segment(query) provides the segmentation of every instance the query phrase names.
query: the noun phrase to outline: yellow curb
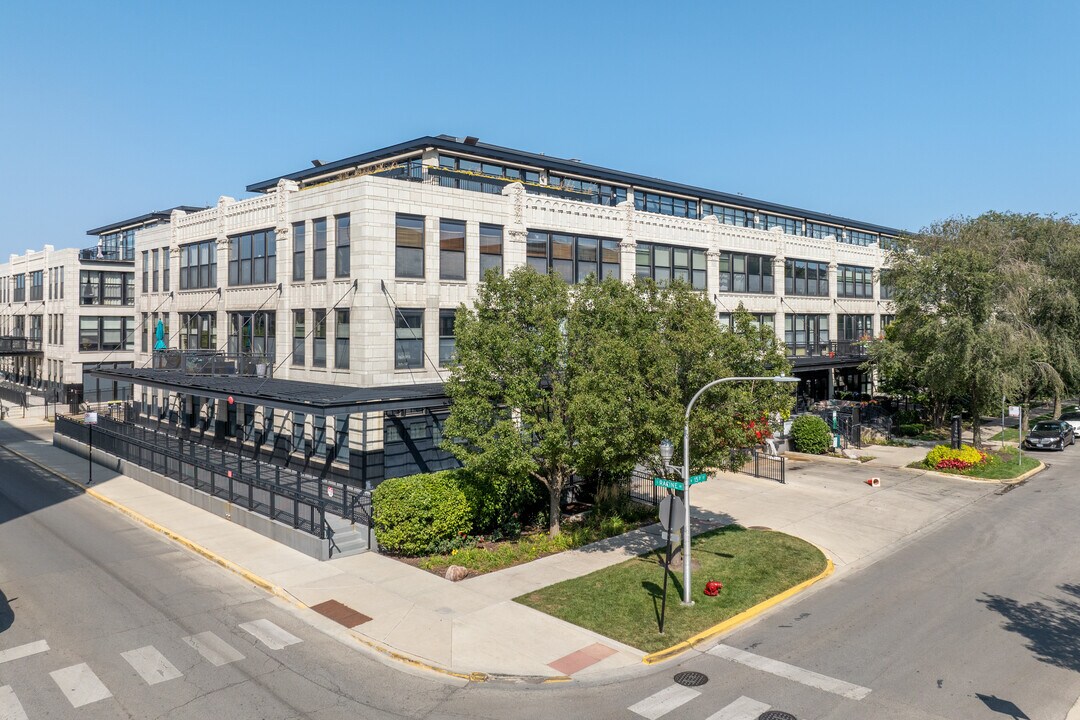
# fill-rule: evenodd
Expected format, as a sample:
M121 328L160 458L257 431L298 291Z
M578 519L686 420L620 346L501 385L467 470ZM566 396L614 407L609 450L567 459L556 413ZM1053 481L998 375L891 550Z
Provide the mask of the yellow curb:
M641 661L647 665L657 664L692 649L697 645L707 641L748 621L832 574L835 569L833 562L826 556L827 566L821 573L726 620L671 647L644 656Z
M166 528L133 510L45 465L7 446L2 446L5 450L79 489L88 495L169 538L268 592L302 609L311 609L281 588L210 550ZM436 666L403 654L350 630L350 635L360 643L400 663L435 673L479 683L489 681L489 675L481 672L463 673ZM556 676L543 682L559 682L572 680L566 676Z

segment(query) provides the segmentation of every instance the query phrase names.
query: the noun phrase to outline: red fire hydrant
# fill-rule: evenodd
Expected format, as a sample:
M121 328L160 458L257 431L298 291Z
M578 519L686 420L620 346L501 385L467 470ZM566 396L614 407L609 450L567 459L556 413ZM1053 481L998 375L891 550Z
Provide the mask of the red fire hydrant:
M723 587L722 583L717 581L710 581L705 584L704 595L712 597L717 596Z

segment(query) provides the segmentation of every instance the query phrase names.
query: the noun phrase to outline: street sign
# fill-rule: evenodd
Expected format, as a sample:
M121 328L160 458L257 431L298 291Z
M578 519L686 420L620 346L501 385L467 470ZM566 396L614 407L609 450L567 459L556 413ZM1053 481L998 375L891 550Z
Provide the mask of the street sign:
M702 483L708 480L707 474L698 474L690 476L690 485Z
M678 481L670 480L663 478L654 478L654 486L664 488L680 491L684 490L684 484Z
M659 520L663 529L670 532L680 530L684 524L684 507L682 499L678 497L669 495L661 500L659 507Z
M1009 406L1009 417L1020 417L1021 410L1021 406Z
M86 413L85 418L85 422L88 424L96 424L98 421L98 413L91 411Z
M334 488L331 486L327 486L327 493L328 497L333 498L334 496Z

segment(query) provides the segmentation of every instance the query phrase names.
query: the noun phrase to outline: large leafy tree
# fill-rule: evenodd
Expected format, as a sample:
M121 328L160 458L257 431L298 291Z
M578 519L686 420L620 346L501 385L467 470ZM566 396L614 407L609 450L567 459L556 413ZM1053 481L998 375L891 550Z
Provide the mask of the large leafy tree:
M680 439L684 407L696 391L710 380L734 374L771 374L787 371L786 359L771 330L759 331L744 312L738 315L735 333L721 329L710 301L681 282L664 289L648 281L589 280L571 289L556 275L543 276L523 267L504 277L488 276L473 307L459 309L455 327L457 364L446 387L453 404L445 429L449 449L466 464L488 473L529 473L544 485L549 493L551 534L559 533L559 499L573 475L623 478L636 464L653 455L661 437ZM740 461L731 452L747 445L746 422L790 408L790 391L772 384L721 387L699 400L692 424L694 457L696 467L731 467Z

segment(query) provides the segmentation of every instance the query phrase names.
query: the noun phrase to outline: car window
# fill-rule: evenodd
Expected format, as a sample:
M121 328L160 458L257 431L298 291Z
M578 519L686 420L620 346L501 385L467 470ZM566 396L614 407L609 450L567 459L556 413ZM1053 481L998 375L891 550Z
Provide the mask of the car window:
M1059 431L1061 428L1060 423L1054 422L1040 422L1034 427L1034 431Z

